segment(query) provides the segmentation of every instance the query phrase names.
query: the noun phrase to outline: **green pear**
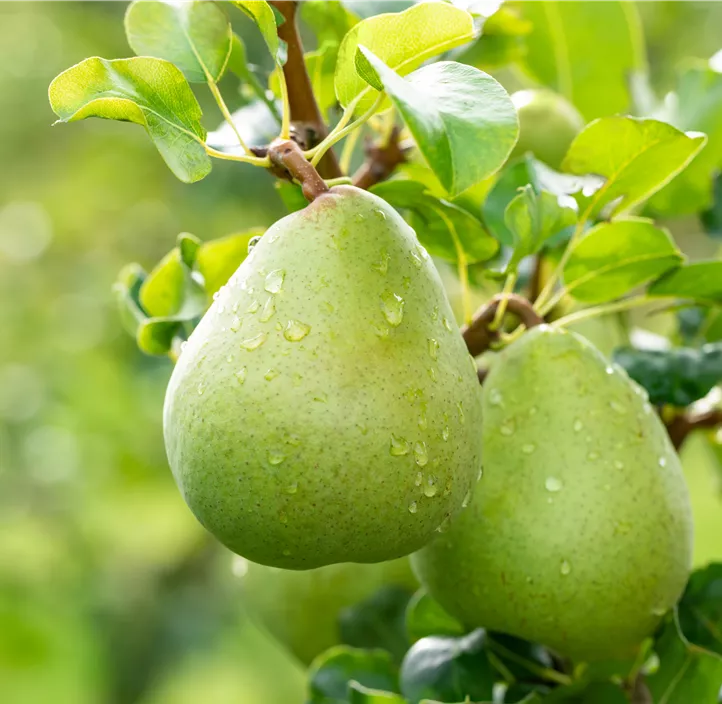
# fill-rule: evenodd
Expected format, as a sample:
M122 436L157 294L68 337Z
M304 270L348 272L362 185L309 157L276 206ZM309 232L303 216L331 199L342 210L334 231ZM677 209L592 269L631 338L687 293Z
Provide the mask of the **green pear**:
M404 556L422 547L440 526L455 516L477 478L481 464L480 414L481 394L472 364L433 263L407 223L382 199L350 186L339 186L271 226L224 288L185 345L169 383L164 410L164 432L169 463L185 500L200 522L230 549L254 562L291 569L308 569L339 562L380 562Z
M371 597L381 588L391 586L406 589L411 595L419 586L413 575L407 557L397 560L376 564L341 563L306 571L286 570L248 562L242 563L241 575L244 601L251 616L258 620L275 638L303 663L307 665L320 653L340 643L339 620L343 611Z
M559 169L566 153L574 138L584 126L584 119L572 104L562 96L548 89L529 89L516 92L511 97L519 117L519 139L511 155L521 155L530 151L540 160L555 169Z
M664 613L675 605L687 581L692 559L692 521L688 493L678 458L659 419L643 392L619 367L610 365L590 343L573 333L542 326L528 332L501 353L483 384L483 412L484 472L470 505L447 531L412 558L413 568L430 593L450 612L469 626L484 627L544 644L578 661L630 657L642 640L653 633Z

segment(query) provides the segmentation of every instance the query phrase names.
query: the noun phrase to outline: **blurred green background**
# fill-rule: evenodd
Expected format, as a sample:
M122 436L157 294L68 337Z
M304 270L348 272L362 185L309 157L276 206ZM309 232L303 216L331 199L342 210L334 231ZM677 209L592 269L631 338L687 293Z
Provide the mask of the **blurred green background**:
M209 539L186 508L167 468L162 442L161 407L171 362L144 357L119 325L110 289L120 267L131 260L150 268L171 246L181 230L209 239L276 220L285 212L269 177L234 163L216 163L211 177L190 187L174 179L140 128L104 121L53 127L46 86L57 73L88 56L129 56L123 30L124 2L4 2L0 4L0 432L0 702L9 704L66 703L151 704L297 704L303 701L303 672L245 614L231 555ZM675 66L686 56L706 58L722 47L722 3L648 2L641 5L655 86L669 88ZM683 459L693 495L697 533L697 564L722 558L722 510L718 469L708 447L697 438L686 445ZM672 224L681 247L699 247L697 222ZM245 34L250 56L264 57L260 41L250 29ZM203 96L209 129L220 120ZM232 107L239 105L233 82L224 88ZM609 332L589 331L609 345Z

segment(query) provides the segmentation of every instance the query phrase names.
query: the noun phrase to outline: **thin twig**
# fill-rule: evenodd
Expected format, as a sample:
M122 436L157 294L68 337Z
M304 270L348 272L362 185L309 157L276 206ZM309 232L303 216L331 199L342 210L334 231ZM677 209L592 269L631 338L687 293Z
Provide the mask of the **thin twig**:
M689 435L695 430L700 429L712 429L718 427L722 427L722 410L715 409L697 413L681 412L666 423L666 427L671 441L676 450L680 449Z

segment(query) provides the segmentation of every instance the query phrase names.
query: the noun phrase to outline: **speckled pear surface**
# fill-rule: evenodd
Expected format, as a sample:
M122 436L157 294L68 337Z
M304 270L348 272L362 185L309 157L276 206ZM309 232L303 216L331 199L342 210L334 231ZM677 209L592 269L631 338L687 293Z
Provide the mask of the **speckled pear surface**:
M454 320L437 271L412 230L384 200L353 187L340 186L272 226L224 288L189 339L169 381L164 412L164 430L169 464L184 497L199 521L230 549L257 563L294 569L308 569L338 562L378 562L403 556L423 546L439 527L458 512L481 467L481 395L474 368Z
M397 560L376 564L341 563L304 571L280 569L248 562L242 581L244 603L252 617L261 622L270 633L302 662L307 665L320 653L340 643L339 619L344 609L355 606L374 595L380 588L392 586L406 589L411 595L419 586L413 575L407 557Z
M445 533L411 559L423 584L447 610L471 626L481 626L543 643L579 661L629 656L680 597L691 566L692 524L688 494L678 459L665 430L642 390L579 335L544 327L531 330L502 353L483 384L484 473L470 506Z

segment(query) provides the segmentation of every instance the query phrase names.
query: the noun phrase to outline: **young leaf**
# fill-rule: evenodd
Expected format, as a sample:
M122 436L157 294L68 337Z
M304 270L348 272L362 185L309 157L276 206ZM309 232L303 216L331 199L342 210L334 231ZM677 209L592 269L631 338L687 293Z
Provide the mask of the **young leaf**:
M667 124L656 120L616 116L598 119L588 125L574 140L562 164L563 170L576 174L596 174L607 179L592 198L592 214L596 215L606 205L618 200L612 207L612 216L628 212L636 205L647 199L686 167L707 141L704 135L693 133L686 134Z
M650 296L671 296L711 303L722 303L722 260L713 260L690 263L677 268L653 283L648 290Z
M656 278L679 265L683 258L667 231L656 227L650 220L639 218L629 218L596 225L578 242L572 251L563 273L564 282L568 293L578 300L592 304L613 300L627 293L636 287Z
M514 271L523 258L540 251L547 240L561 231L575 224L578 215L573 208L560 205L557 197L545 191L537 194L531 185L526 185L522 190L508 205L505 212L505 225L512 234L514 241L514 250L506 271Z
M620 348L614 351L614 360L627 371L630 377L647 390L651 403L658 405L668 404L683 408L706 396L714 386L722 381L722 343L711 343L698 348L675 348L667 350L640 350L632 348Z
M498 676L485 653L486 635L484 629L479 629L466 636L458 638L436 636L424 638L416 642L407 653L401 668L400 679L402 694L414 704L425 698L449 702L464 701L467 696L473 701L483 701L492 699L492 689Z
M206 134L200 122L201 109L186 80L178 68L165 60L143 57L107 61L101 58L94 57L85 60L62 73L54 79L49 88L49 97L52 108L64 123L91 117L135 122L145 128L167 164L179 179L188 183L203 179L211 171L211 163L203 144Z
M340 44L345 35L359 22L360 18L346 7L338 0L307 0L299 5L302 19L312 30L316 36L317 45L320 46L327 42L335 42Z
M471 263L488 260L498 251L498 243L484 229L479 220L466 210L445 200L432 196L423 184L414 181L392 180L375 185L371 190L384 199L397 209L409 211L412 224L421 242L431 254L452 262L458 262L461 255L467 263Z
M722 685L722 657L692 644L682 635L676 614L674 619L670 619L655 646L660 662L658 670L647 678L647 684L654 701L660 704L686 704L708 702L716 702Z
M139 294L140 301L144 309L153 317L164 317L179 314L182 310L188 301L193 309L189 317L200 314L205 310L205 299L196 282L192 280L190 271L181 258L180 249L176 246L159 263L144 281Z
M350 681L348 691L348 700L349 704L406 704L406 700L398 694L369 688L362 685L354 681Z
M279 39L277 32L277 26L276 17L270 5L264 0L231 0L232 4L253 20L258 27L275 63L281 67L285 64L287 56L287 48L285 42Z
M231 51L232 30L225 14L216 3L196 0L184 2L173 2L165 0L136 0L128 6L125 18L125 28L129 44L137 55L151 56L167 60L176 65L190 82L219 81L225 70Z
M263 234L263 228L255 228L244 232L205 242L201 244L196 258L196 264L199 272L203 278L207 295L210 298L227 282L247 256L248 252L248 243L252 238Z
M681 630L689 641L716 653L722 656L722 563L715 563L693 573L679 605L679 619Z
M364 650L343 646L336 646L319 655L309 669L309 704L335 704L345 701L350 682L354 681L368 688L390 692L398 692L397 673L390 654L382 650Z
M603 2L565 2L547 0L543 2L528 2L521 4L521 13L532 25L532 31L526 38L526 50L523 66L536 80L562 94L580 110L587 120L629 111L630 105L628 77L633 71L645 69L643 37L635 6L625 1Z
M137 331L136 340L139 349L146 354L154 356L165 356L171 351L184 326L184 321L181 316L152 317L142 322Z
M494 78L472 67L454 62L440 62L421 68L404 79L388 67L364 46L358 45L357 66L370 85L380 84L387 93L405 121L421 152L448 193L455 196L498 170L507 159L518 137L518 117L508 94Z
M387 13L368 18L355 25L346 35L340 47L335 77L335 90L340 103L345 108L356 96L362 96L356 111L363 111L369 108L374 99L367 84L358 74L356 68L357 45L363 45L388 66L402 76L408 74L430 58L462 44L472 39L474 30L472 18L469 13L448 3L431 1L417 4L400 13Z
M148 318L140 303L139 296L142 285L148 275L140 265L135 263L124 266L119 274L116 282L113 287L113 291L119 310L123 326L132 336L136 336L139 326Z
M412 598L407 607L405 617L408 640L413 643L426 637L434 635L455 636L462 636L465 632L463 625L450 615L424 590L420 589Z

